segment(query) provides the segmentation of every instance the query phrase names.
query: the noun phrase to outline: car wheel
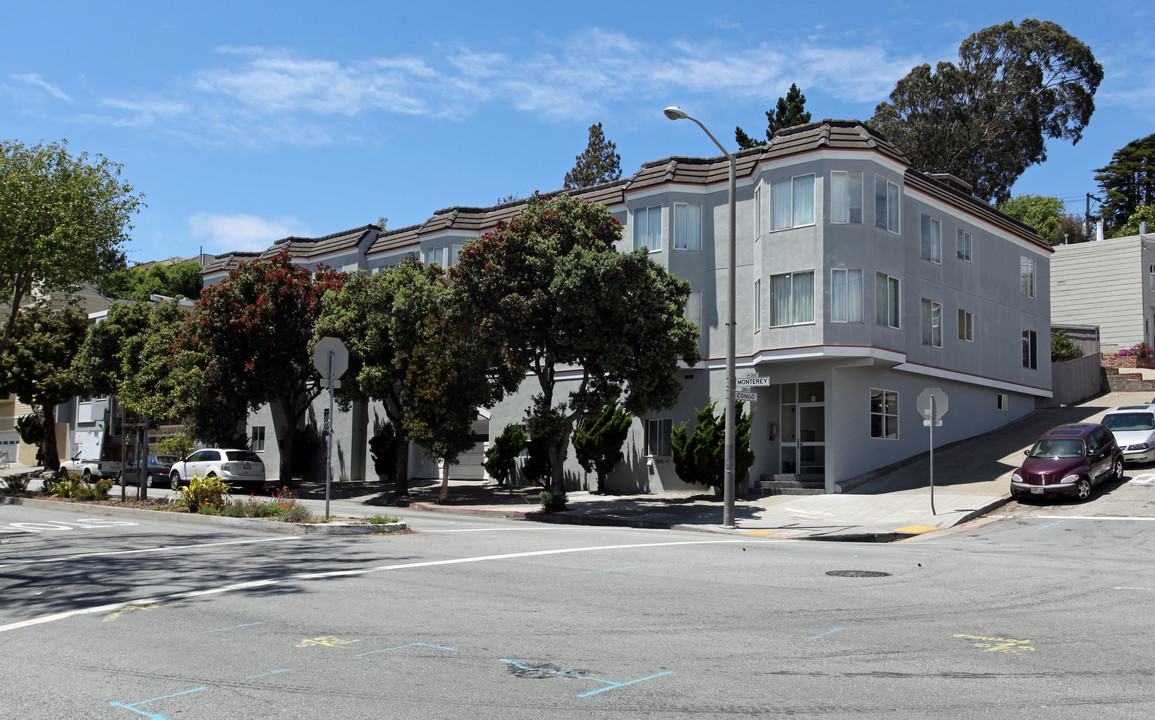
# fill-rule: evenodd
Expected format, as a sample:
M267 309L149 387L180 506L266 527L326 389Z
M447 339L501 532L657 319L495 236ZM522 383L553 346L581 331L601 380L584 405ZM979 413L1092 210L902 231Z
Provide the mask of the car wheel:
M171 473L170 480L170 487L173 491L179 489L181 483L181 479L179 473L175 471Z
M1124 477L1124 461L1120 456L1115 462L1112 473L1112 480L1122 480Z
M90 480L91 476L91 472L89 468L85 468L82 474L85 481L86 481Z
M154 476L150 475L146 477L145 483L146 487L150 488L154 487L153 477Z
M1081 501L1085 501L1090 497L1092 489L1092 485L1089 478L1084 477L1077 482L1076 491L1077 498Z

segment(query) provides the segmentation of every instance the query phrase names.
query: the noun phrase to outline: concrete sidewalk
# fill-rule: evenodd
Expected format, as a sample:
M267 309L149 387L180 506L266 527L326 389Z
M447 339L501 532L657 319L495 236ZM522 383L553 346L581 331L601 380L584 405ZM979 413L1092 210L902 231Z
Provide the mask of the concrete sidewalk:
M1112 393L1072 406L1039 410L1001 430L935 449L935 487L931 498L929 452L874 474L844 493L827 495L744 497L735 502L736 529L722 528L722 501L687 493L613 496L571 491L566 511L551 515L541 514L536 506L517 507L507 504L445 505L414 503L409 507L436 512L476 514L524 518L529 520L692 530L799 539L885 541L950 528L994 510L1009 500L1009 476L1020 463L1024 453L1045 430L1063 423L1095 421L1113 406L1148 403L1153 399L1146 393Z
M1019 465L1024 453L1043 431L1063 423L1098 420L1112 406L1148 403L1153 399L1146 393L1111 393L1074 406L1040 410L995 432L935 449L935 486L932 499L929 459L926 454L872 474L844 493L830 495L741 497L735 503L736 528L722 528L722 501L700 493L669 493L620 496L571 491L565 512L544 514L530 489L501 488L467 481L451 482L450 502L442 505L426 499L436 497L432 482L410 497L409 509L434 512L517 518L528 521L690 530L793 539L887 541L950 528L990 512L1009 500L1009 474ZM341 483L333 486L342 513L353 515L389 514L389 508L380 484L352 486ZM301 488L298 496L314 505L318 499L315 488ZM39 469L13 465L0 471L0 477Z

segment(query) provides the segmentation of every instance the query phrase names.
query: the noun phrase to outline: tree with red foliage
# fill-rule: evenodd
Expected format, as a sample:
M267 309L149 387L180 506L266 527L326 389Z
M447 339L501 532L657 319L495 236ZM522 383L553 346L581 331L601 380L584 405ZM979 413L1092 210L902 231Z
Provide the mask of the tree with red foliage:
M194 436L223 445L236 445L239 427L248 412L268 403L271 407L280 456L279 478L287 482L293 475L293 449L304 426L305 413L321 391L320 378L310 356L314 328L321 310L321 298L327 290L339 290L347 276L322 265L315 272L293 263L286 251L272 257L240 264L224 281L204 289L190 315L180 343L182 349L200 358L205 395L216 399L212 403L201 403L191 419Z

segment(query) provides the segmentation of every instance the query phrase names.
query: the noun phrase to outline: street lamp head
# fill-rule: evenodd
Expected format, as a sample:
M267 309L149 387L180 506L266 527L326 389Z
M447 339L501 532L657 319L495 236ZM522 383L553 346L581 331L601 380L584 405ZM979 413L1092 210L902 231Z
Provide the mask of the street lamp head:
M678 107L674 106L665 108L664 113L668 118L672 120L685 119L689 117L688 114Z

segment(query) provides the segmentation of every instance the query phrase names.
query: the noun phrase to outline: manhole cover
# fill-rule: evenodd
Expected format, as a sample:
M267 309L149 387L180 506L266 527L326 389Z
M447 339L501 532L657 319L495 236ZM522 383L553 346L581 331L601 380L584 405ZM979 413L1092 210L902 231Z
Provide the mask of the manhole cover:
M825 573L830 576L841 577L883 577L890 576L890 573L878 571L854 570L835 570Z

